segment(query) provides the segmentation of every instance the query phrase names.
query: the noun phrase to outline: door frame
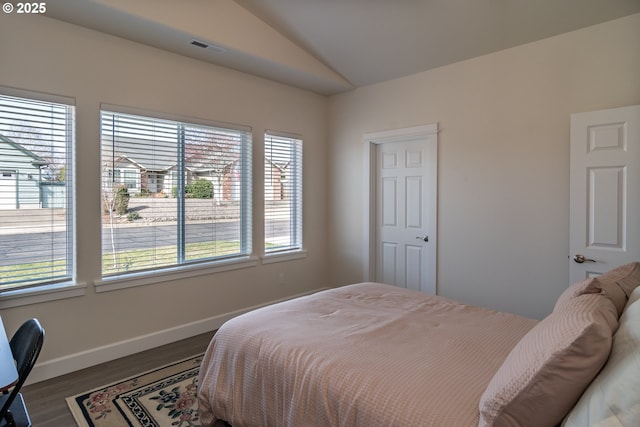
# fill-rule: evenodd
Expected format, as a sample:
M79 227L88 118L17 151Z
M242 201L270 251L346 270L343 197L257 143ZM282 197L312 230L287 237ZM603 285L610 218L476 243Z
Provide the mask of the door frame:
M367 133L363 134L363 150L364 154L363 165L363 231L363 281L372 281L376 280L376 251L377 231L376 226L377 222L376 211L377 178L376 167L376 146L383 143L404 142L419 139L426 139L431 136L435 136L436 156L434 164L434 170L436 187L434 195L437 201L437 169L438 123L412 127ZM434 261L437 257L437 204L436 213L430 225L429 236L435 256ZM436 272L436 264L432 267Z

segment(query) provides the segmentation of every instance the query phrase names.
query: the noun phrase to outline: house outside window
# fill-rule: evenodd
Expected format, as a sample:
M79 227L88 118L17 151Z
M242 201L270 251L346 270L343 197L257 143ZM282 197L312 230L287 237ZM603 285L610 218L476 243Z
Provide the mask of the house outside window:
M138 179L139 175L136 171L128 170L123 170L124 179L123 180L124 185L129 189L137 189L138 187Z
M130 190L136 190L140 188L139 181L139 174L136 170L124 169L117 169L113 170L108 170L107 173L111 178L113 183L121 184L125 187Z
M74 141L74 107L71 99L4 88L0 88L0 196L0 251L3 255L0 260L0 293L29 287L44 286L73 280L74 271L73 248L72 156Z
M245 259L251 252L251 128L186 121L179 121L138 114L133 114L105 108L101 113L102 213L102 277L122 276L132 273L161 272L167 269L207 263ZM240 194L237 200L230 194ZM227 187L233 191L224 192Z
M303 222L302 213L302 139L275 132L266 132L264 146L265 158L264 180L265 228L265 255L302 250L302 226Z

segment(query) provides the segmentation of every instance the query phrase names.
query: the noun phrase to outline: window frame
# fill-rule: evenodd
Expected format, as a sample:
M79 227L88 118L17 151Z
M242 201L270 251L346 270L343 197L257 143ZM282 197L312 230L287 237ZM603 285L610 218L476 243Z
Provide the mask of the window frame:
M264 235L262 263L265 264L298 259L306 257L307 252L304 246L304 213L303 206L304 190L303 186L304 180L304 141L302 136L291 133L271 130L266 130L263 135L264 163L264 175L263 186L264 192L263 196L264 206L263 215L264 213L263 230ZM295 163L294 168L290 171L285 172L287 179L292 181L291 185L286 187L290 190L295 189L299 190L293 194L293 201L289 210L289 218L292 223L290 227L293 234L294 244L290 244L283 247L272 250L267 250L267 220L271 214L268 213L267 200L267 176L271 175L265 170L269 161L267 149L268 139L274 139L287 140L294 145L293 151L295 151Z
M241 253L230 257L223 257L193 262L178 262L172 265L107 275L105 275L101 266L101 278L95 282L96 292L102 292L131 287L151 284L225 271L251 267L257 265L256 259L252 253L252 187L252 152L253 148L251 128L247 126L170 114L123 106L107 104L101 104L99 112L101 118L103 112L128 115L140 116L145 119L152 120L170 121L185 126L202 126L239 132L244 135L241 143L240 154L244 160L240 162L243 174L241 187L239 191L240 207L240 227ZM167 176L173 186L175 178L179 178L182 174L177 170L171 170ZM139 179L136 190L141 189ZM119 180L124 181L123 171ZM186 184L186 171L184 171L184 180ZM99 130L102 135L102 125ZM100 253L104 254L101 248ZM178 240L176 244L181 244Z
M76 225L74 220L76 216L75 203L76 194L75 189L75 172L76 116L76 102L75 98L61 95L45 93L4 86L0 86L0 95L34 101L62 105L70 107L71 118L65 125L70 135L70 141L65 147L65 188L66 240L67 244L66 257L68 267L66 277L59 280L45 281L38 283L7 289L0 293L0 309L15 307L55 300L81 296L85 294L87 285L77 281L77 256Z

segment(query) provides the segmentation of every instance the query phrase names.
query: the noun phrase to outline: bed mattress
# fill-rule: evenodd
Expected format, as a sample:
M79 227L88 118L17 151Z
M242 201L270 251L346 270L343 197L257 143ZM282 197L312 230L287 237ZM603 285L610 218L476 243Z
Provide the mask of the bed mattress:
M347 426L351 427L396 426L478 426L478 401L493 375L512 348L538 321L519 316L463 304L448 299L377 283L360 283L330 290L261 308L228 321L215 334L204 357L199 378L199 412L204 426L218 419L227 421L235 427L252 426Z

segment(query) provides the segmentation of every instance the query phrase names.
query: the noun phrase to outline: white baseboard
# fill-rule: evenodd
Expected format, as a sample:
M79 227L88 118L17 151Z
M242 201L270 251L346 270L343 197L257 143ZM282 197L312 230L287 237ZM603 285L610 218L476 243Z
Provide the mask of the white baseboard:
M307 295L328 288L322 288L312 291L295 295L285 298L271 301L267 303L245 308L148 334L53 359L35 365L25 384L31 384L49 379L140 352L218 329L224 323L232 318L258 308L297 297Z

